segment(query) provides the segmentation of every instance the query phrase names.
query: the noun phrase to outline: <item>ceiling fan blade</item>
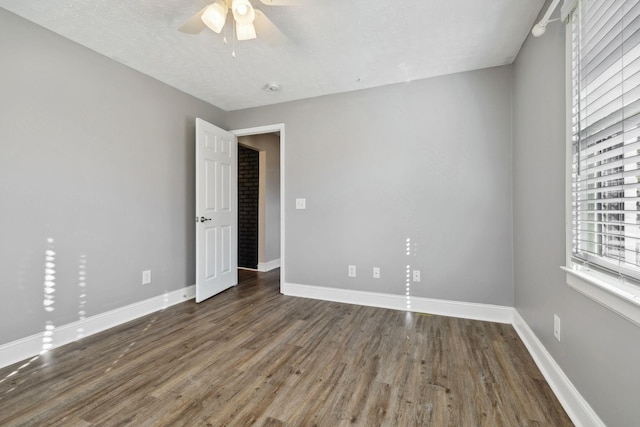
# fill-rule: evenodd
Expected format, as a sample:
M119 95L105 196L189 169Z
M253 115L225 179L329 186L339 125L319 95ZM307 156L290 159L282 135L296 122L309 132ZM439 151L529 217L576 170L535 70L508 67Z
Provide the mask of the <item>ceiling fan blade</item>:
M262 3L268 6L299 6L304 4L306 0L260 0Z
M197 34L204 30L206 26L202 20L201 17L204 12L209 6L204 7L204 8L194 15L180 27L179 26L178 30L184 33L191 34Z
M254 8L255 14L254 26L258 37L272 46L276 46L282 44L288 39L262 11Z

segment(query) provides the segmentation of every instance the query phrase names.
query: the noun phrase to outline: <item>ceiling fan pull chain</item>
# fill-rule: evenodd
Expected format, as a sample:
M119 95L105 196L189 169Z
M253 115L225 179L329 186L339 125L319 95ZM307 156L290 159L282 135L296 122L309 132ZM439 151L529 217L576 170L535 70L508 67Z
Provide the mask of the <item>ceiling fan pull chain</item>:
M232 58L236 59L236 52L235 52L237 36L236 35L236 26L237 24L234 18L232 21L233 22L232 39Z
M223 40L225 45L228 45L228 39L229 33L231 26L232 25L226 25L224 29L224 35Z

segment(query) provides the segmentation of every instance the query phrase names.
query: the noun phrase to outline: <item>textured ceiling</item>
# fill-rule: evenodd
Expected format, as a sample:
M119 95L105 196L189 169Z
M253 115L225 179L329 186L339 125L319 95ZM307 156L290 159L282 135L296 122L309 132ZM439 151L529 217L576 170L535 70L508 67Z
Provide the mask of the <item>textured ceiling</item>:
M545 0L300 0L303 5L285 7L265 6L257 0L251 0L254 7L263 11L289 39L286 43L273 47L260 39L224 44L222 36L207 29L198 35L183 34L176 29L212 0L0 0L0 6L59 34L176 88L228 111L415 80L435 76L508 64L513 61ZM275 94L262 89L269 81L281 84L281 90Z

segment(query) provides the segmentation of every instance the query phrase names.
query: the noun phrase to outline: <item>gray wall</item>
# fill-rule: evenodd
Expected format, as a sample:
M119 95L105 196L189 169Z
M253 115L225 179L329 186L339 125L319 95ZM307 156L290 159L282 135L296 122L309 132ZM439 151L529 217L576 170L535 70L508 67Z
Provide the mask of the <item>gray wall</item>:
M564 220L564 29L557 23L549 25L545 37L527 40L514 65L381 88L229 113L199 101L55 35L0 9L0 290L0 345L41 331L48 320L57 326L119 307L194 283L194 117L201 117L217 125L233 129L285 122L286 130L287 282L403 294L405 265L422 270L423 282L412 287L412 295L506 305L514 304L513 276L517 309L581 393L609 426L631 426L640 418L637 387L640 382L640 329L567 287L559 266L565 263ZM43 309L46 251L54 251L55 287L54 312ZM562 343L556 342L552 335L553 313L562 317ZM145 288L139 284L142 269L153 270L153 283ZM347 263L358 265L358 278L346 278ZM306 197L308 210L294 210L294 200ZM372 266L382 267L382 279L370 279Z
M286 231L285 254L286 282L404 295L406 266L423 271L421 283L412 285L410 295L511 306L513 302L511 201L511 67L501 67L403 84L227 113L227 126L234 129L285 122ZM350 279L347 275L347 264L357 264L359 277ZM307 198L307 210L295 210L295 198ZM372 279L373 266L381 267L381 279ZM410 239L410 252L407 256L407 239Z
M265 196L264 207L265 211L264 220L264 248L263 253L259 253L259 262L263 263L280 259L281 216L280 195L280 136L274 133L243 136L238 138L238 142L246 146L254 148L261 152L264 152L266 165L265 176Z
M544 37L527 39L514 65L514 236L515 304L516 308L580 392L608 426L637 426L640 419L640 406L638 402L640 378L640 328L634 325L572 290L566 285L564 273L558 268L565 263L565 137L565 39L564 26L557 22L549 25ZM562 328L562 342L557 342L553 336L553 313L560 315Z
M195 283L194 118L199 117L224 126L224 112L71 42L0 9L0 229L0 344L43 331L46 320L61 325L187 286ZM47 313L43 307L46 250L55 251L55 310ZM140 274L145 268L153 271L153 284L142 287ZM80 286L83 271L86 275L86 288Z

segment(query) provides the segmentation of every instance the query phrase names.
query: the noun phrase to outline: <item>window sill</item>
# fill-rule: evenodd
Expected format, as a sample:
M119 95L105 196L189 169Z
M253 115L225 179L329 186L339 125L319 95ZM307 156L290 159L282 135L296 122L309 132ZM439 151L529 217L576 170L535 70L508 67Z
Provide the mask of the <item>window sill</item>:
M639 326L640 326L640 289L635 286L626 284L604 273L592 270L577 270L563 266L562 268L566 273L566 280L568 285L575 290L616 313Z

